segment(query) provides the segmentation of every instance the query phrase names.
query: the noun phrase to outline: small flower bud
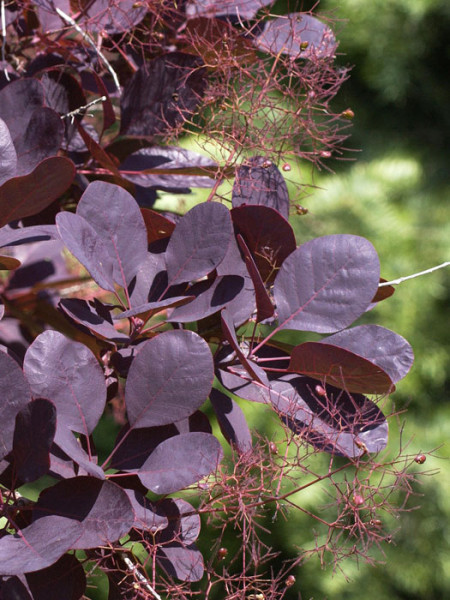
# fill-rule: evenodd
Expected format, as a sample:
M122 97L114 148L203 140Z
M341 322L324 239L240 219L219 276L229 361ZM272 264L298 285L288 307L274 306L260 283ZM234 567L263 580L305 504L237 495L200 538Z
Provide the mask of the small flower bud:
M326 396L326 390L320 385L316 385L315 387L315 391L317 395L322 396Z
M265 160L262 164L261 166L266 169L270 167L272 164L273 163L269 160Z
M274 442L270 442L269 445L269 449L272 454L278 454L278 449L275 443Z
M285 581L286 588L287 587L292 587L295 583L296 580L294 576L293 575L289 575Z
M218 550L217 555L218 559L223 560L227 557L228 553L228 549L223 547L222 547Z
M282 170L286 172L291 171L291 166L287 163L285 163L284 165L283 163Z
M320 152L320 156L323 158L330 158L331 156L331 152L326 150Z
M364 500L363 496L357 493L355 493L352 499L355 506L360 506L364 504Z
M414 459L414 460L417 464L421 464L425 463L426 459L426 456L423 454L418 454Z
M305 41L300 43L300 49L302 50L306 50L308 48L309 44L309 42Z
M352 120L353 119L355 115L353 110L349 108L347 109L341 113L341 117L342 117L348 120Z
M309 211L307 208L301 205L297 204L296 206L295 204L296 212L299 215L306 215Z

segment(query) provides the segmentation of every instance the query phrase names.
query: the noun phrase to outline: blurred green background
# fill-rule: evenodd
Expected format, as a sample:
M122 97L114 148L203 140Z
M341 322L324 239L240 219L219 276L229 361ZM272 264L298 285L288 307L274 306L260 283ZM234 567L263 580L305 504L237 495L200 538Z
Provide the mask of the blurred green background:
M361 235L372 241L380 255L383 277L389 280L417 272L450 260L449 157L450 132L449 89L450 41L450 3L445 0L324 0L320 3L319 12L338 20L339 60L343 65L353 65L351 75L336 99L335 107L351 108L355 113L352 135L347 145L359 151L347 154L353 161L332 163L335 174L319 174L313 181L319 188L302 202L309 210L309 215L293 218L299 241L333 233L349 233ZM319 600L325 599L406 600L442 600L450 598L450 473L448 440L450 432L449 374L450 370L450 267L396 286L396 294L369 314L370 319L401 334L412 344L416 359L414 367L392 398L397 408L409 407L405 419L404 440L412 439L409 450L415 452L439 448L426 464L426 468L439 470L439 474L424 478L416 490L422 495L409 502L421 508L404 514L399 520L392 542L373 556L385 563L376 567L348 562L342 565L346 576L321 568L315 559L296 570L297 584L286 597ZM310 522L292 516L286 524L278 523L276 545L283 545L285 556L292 556L295 548L311 539ZM390 443L394 453L399 444L395 433L391 433Z
M350 77L338 95L334 105L336 111L351 108L355 114L346 160L327 163L335 172L314 173L314 189L307 188L303 203L310 213L292 219L299 243L318 236L336 233L351 233L367 237L379 251L383 277L389 280L421 271L450 260L449 158L450 132L450 93L448 72L450 67L450 1L444 0L322 0L317 12L335 20L334 29L340 42L338 62L345 66L353 65ZM285 599L344 600L380 600L442 600L450 598L450 466L449 462L450 406L448 393L450 364L450 267L398 285L394 296L366 315L364 322L375 322L403 335L413 346L416 359L410 374L398 386L390 404L397 409L407 409L402 442L410 441L409 453L437 450L428 458L423 470L439 472L431 477L424 476L408 506L421 508L404 513L394 526L393 542L373 553L375 559L384 563L374 567L349 561L341 564L344 573L333 573L332 567L322 569L316 558L295 569L296 583L286 594ZM282 559L296 556L296 548L309 548L314 541L310 520L292 510L287 521L268 522L272 546L282 550ZM306 165L290 172L292 197L298 184L311 181L310 167ZM311 9L315 3L285 1L274 4L275 13ZM324 502L320 488L305 496L305 507ZM262 411L253 410L253 426L268 431ZM394 423L390 436L390 447L394 456L399 446L399 433ZM187 199L188 206L195 203L204 192L199 191ZM203 538L202 547L206 552L213 542ZM160 206L168 205L177 198L167 198Z

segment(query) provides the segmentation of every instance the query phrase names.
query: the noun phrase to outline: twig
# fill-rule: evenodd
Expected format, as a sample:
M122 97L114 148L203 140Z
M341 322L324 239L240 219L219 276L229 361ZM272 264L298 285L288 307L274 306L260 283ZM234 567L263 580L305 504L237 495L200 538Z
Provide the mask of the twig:
M75 20L65 13L58 7L54 7L56 11L61 18L75 28L78 33L90 44L98 55L100 57L112 76L115 84L118 91L121 92L121 89L118 77L116 73L111 65L104 55L97 46L95 42L87 33L82 30Z
M84 110L89 108L94 105L100 102L103 102L107 100L107 96L101 96L101 97L93 100L87 104L83 106L79 107L68 113L63 115L61 115L61 119L64 119L70 117L71 117L73 121L73 117L79 114Z
M1 0L1 15L2 33L3 41L2 46L2 50L1 54L2 62L6 63L5 47L6 45L6 24L5 5L5 1ZM5 64L4 71L5 77L8 82L11 80Z
M148 581L142 574L128 557L122 556L124 562L130 570L144 586L154 597L157 600L162 600L160 595L155 591Z
M442 268L446 267L450 265L450 260L439 265L423 271L407 276L401 277L397 279L387 282L380 283L378 287L384 287L392 285L400 284L404 281L418 277L435 271Z

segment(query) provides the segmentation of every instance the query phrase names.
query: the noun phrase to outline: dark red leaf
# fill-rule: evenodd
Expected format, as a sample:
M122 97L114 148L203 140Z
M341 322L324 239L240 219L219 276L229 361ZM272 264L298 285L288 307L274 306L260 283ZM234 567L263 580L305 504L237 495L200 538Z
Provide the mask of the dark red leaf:
M292 351L292 355L288 371L300 373L350 392L374 394L388 394L394 391L395 387L388 374L377 365L346 349L322 341L320 342L307 342L295 347Z
M42 398L32 401L17 414L13 442L12 456L14 472L23 483L28 483L36 480L47 473L50 467L50 449L52 445L56 428L56 409L51 402Z
M14 220L37 214L49 205L68 189L75 175L75 167L71 160L64 157L54 156L43 160L32 172L27 175L10 179L0 187L0 227Z
M250 251L264 283L272 283L280 267L288 256L296 250L296 242L293 230L288 221L275 210L266 206L240 206L232 209L231 216L237 233L242 236Z
M26 574L26 580L32 594L33 600L78 600L82 598L86 588L86 576L82 565L78 559L72 554L65 554L54 564L44 569Z

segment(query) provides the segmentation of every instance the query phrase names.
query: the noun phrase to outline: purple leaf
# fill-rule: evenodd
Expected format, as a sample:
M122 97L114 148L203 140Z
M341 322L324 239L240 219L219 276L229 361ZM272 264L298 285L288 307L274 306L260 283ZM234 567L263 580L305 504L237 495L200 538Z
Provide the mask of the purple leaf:
M98 301L87 301L79 299L64 299L60 301L59 305L66 314L79 324L87 328L96 335L113 343L117 343L129 341L129 336L116 330L113 323L110 315L106 308Z
M169 438L158 445L138 472L139 479L151 491L158 494L169 494L183 489L215 471L222 458L223 453L220 443L213 435L201 432L194 432L179 435Z
M157 562L168 574L184 581L197 581L201 579L204 569L202 556L193 543L199 536L201 523L199 515L195 513L195 509L188 503L180 498L162 500L157 506L167 517L170 524L157 535L158 548L157 553Z
M41 83L35 78L21 78L10 83L0 91L0 116L5 122L8 127L12 139L14 143L22 137L26 131L31 118L35 110L43 107L44 103L44 89Z
M147 232L141 212L134 198L125 190L119 186L100 181L95 181L88 186L77 207L77 215L85 219L93 228L108 250L110 259L113 265L113 277L115 282L122 287L126 288L138 271L139 264L147 258ZM132 231L132 239L129 238Z
M0 579L0 597L3 600L34 600L30 594L27 588L19 577L14 576L7 579L3 578ZM24 578L24 575L21 575L22 579Z
M172 542L163 546L158 547L156 555L157 562L169 576L174 577L182 581L194 582L202 579L204 572L204 567L203 556L194 543L186 546L176 542Z
M175 229L175 223L159 213L150 209L142 208L141 211L147 230L147 241L149 245L157 241L164 239L169 238Z
M293 230L289 222L274 209L264 206L240 206L231 210L232 219L236 230L243 238L251 253L262 278L265 283L272 283L281 265L290 254L296 250L296 242Z
M121 100L122 119L121 124L121 134L140 136L151 136L162 133L182 123L186 119L192 116L201 100L206 84L205 70L201 68L202 62L198 56L174 52L156 58L136 71L131 79L125 87Z
M99 237L96 231L85 219L78 215L66 212L56 215L56 224L61 238L69 250L88 271L97 284L104 289L113 292L115 291L113 275L114 268L113 261L106 243L103 238Z
M159 254L148 253L146 259L140 264L135 277L131 283L129 288L130 302L132 307L140 307L149 301L149 297L152 286L158 274L162 272L165 273L165 261L163 253ZM157 300L158 296L156 298L152 297L152 300Z
M106 389L103 372L95 357L89 349L81 343L70 340L60 333L48 330L39 335L28 349L25 356L24 365L24 371L31 386L32 392L35 397L44 397L50 399L56 405L58 421L70 429L88 435L93 431L104 409L106 398Z
M55 445L52 447L51 466L52 471L67 479L72 476L72 469L73 465L67 463L64 456L61 459L61 454L58 450L62 450L65 456L69 457L79 467L78 474L81 468L88 474L99 479L105 479L105 474L101 467L96 463L96 457L89 456L81 446L80 439L79 441L63 422L58 424L55 436L55 442L57 449L55 449Z
M136 471L140 469L150 455L160 443L171 437L180 434L174 423L166 425L140 428L131 430L128 424L123 427L119 433L116 440L115 447L109 467L123 471Z
M211 202L200 204L191 209L178 223L170 239L166 253L166 261L169 283L172 285L199 279L213 271L224 258L233 233L230 212L226 207L218 203Z
M316 381L307 377L301 377L294 375L287 375L271 383L267 391L270 402L290 428L315 447L333 454L346 456L352 458L360 456L366 452L379 452L387 446L388 428L385 417L375 404L360 394L349 394L345 391L327 385L319 390Z
M180 306L190 302L195 298L192 294L188 296L177 296L169 298L156 302L149 302L128 310L122 312L114 317L116 319L120 319L133 316L139 316L147 313L160 311L167 308Z
M269 396L267 391L269 384L267 378L263 385L255 383L253 379L243 367L237 366L233 366L233 372L220 369L217 373L217 375L221 383L227 390L243 399L254 402L263 403L269 403Z
M292 57L306 59L330 58L334 56L337 46L335 37L331 29L316 18L306 13L292 13L266 22L264 29L256 38L255 42L260 50L276 55L280 53L288 54Z
M128 156L120 166L123 177L141 186L159 189L171 189L196 187L207 188L214 186L215 179L206 175L202 175L202 167L217 167L217 164L208 157L192 151L181 148L169 146L159 146L155 147L144 148ZM196 170L198 174L189 174L189 170ZM163 172L148 173L149 169ZM124 171L136 171L136 173L125 173Z
M280 327L322 333L334 332L346 327L363 314L370 303L378 286L379 276L379 261L376 251L369 241L361 237L350 235L332 235L312 240L301 246L285 260L275 280L274 293Z
M252 447L252 439L250 431L244 415L241 409L237 403L219 390L213 389L210 395L210 399L218 420L221 431L227 441L240 452L245 452Z
M125 392L125 399L129 421L132 427L145 427L169 424L187 417L196 411L206 399L210 391L214 375L212 356L208 345L202 338L192 331L167 331L143 343L140 347L130 367Z
M244 286L242 290L227 306L227 311L231 316L235 326L239 326L249 319L254 313L256 309L255 291L253 283L246 266L241 256L235 237L233 235L224 258L217 268L217 276L234 275L240 275L244 280Z
M289 216L289 199L287 187L283 177L278 169L271 161L267 161L264 157L258 156L248 160L248 164L240 166L237 171L232 193L232 204L233 208L245 205L262 205L276 210L287 220Z
M78 532L78 539L71 544L73 549L87 549L110 544L115 542L128 533L134 522L134 515L130 501L125 491L117 485L109 481L102 481L92 477L79 476L74 478L62 481L42 492L33 512L34 525L38 523L49 514L72 519L77 526Z
M227 305L236 298L242 289L245 281L242 277L234 275L224 275L226 276L216 278L212 283L204 281L198 283L189 288L189 293L196 297L189 304L174 309L169 319L166 320L169 322L178 322L182 323L195 321L211 315L217 312Z
M36 480L47 473L50 467L50 450L54 438L56 426L56 410L53 404L46 399L40 398L32 401L17 414L14 434L12 456L15 474L25 484Z
M292 351L291 359L288 371L300 373L350 392L374 394L382 395L391 393L396 389L387 373L375 364L348 350L331 344L322 341L318 342L307 342L295 347Z
M186 12L189 17L208 16L239 16L240 19L246 20L251 19L256 16L257 12L264 7L274 3L274 0L190 0L187 5Z
M37 241L45 241L53 239L60 239L57 229L55 225L39 225L35 226L13 229L8 226L2 227L0 230L0 247L11 245L18 245L26 243L31 243Z
M254 380L260 382L265 379L265 373L257 365L253 364L251 360L249 360L242 350L237 339L232 319L227 309L223 309L221 313L222 328L226 338L235 352L241 364Z
M127 489L126 492L130 501L134 514L135 519L133 524L133 528L149 532L153 535L168 526L169 521L163 510L160 509L158 504L153 503L140 493L134 490Z
M364 358L384 370L395 384L405 376L413 365L414 357L410 344L401 336L383 327L375 325L361 325L348 330L339 332L322 340L323 343L346 349Z
M75 167L71 160L64 157L54 156L43 160L32 172L27 175L10 179L0 187L0 227L14 220L37 214L49 205L68 189L75 175Z
M17 154L17 176L26 175L35 169L43 160L56 155L60 148L64 131L64 125L59 115L50 108L43 107L35 110L32 114L26 130L22 136L15 140L15 146Z
M81 532L79 523L71 518L67 518L51 514L36 521L15 535L6 535L0 539L0 556L1 572L3 576L18 575L43 569L53 564L68 550L75 547Z
M65 554L54 564L46 568L26 575L26 580L32 594L33 600L80 600L84 593L86 588L86 577L83 566L77 558L71 554Z
M274 307L255 263L249 249L241 235L237 234L238 242L244 255L247 268L252 280L255 291L256 307L256 322L258 323L272 317L274 314Z
M0 459L7 455L12 449L16 417L19 412L26 407L31 400L31 392L30 387L21 369L15 360L3 352L0 352L0 397L2 421L2 425L0 429Z
M15 176L17 167L17 155L9 130L5 122L0 117L0 186L5 182Z

